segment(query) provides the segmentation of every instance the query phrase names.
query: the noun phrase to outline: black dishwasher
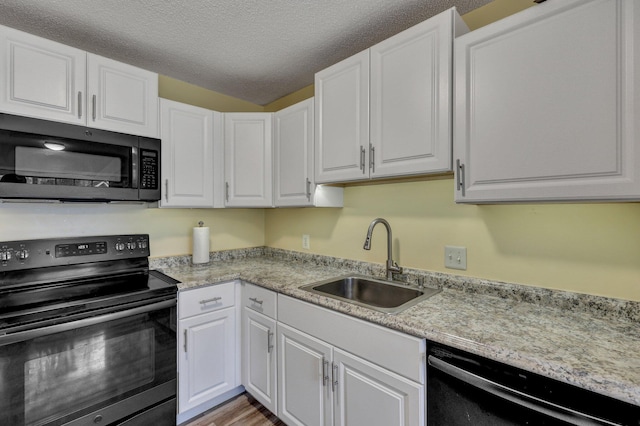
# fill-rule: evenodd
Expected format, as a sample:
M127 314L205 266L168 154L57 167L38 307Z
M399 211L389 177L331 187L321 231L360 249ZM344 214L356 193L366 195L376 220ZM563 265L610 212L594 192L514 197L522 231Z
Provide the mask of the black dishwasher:
M427 424L431 426L454 426L463 425L486 426L521 425L640 425L640 407L561 382L441 345L431 344L428 351L427 370Z

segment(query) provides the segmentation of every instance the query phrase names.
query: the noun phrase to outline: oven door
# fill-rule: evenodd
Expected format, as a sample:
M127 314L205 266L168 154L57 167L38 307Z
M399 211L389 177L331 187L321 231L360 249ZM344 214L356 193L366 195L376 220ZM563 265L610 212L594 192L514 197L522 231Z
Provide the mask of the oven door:
M175 298L127 310L7 335L0 337L0 425L100 425L118 424L128 421L132 424L145 424L143 418L163 419L154 421L154 425L175 425L176 365L176 317Z

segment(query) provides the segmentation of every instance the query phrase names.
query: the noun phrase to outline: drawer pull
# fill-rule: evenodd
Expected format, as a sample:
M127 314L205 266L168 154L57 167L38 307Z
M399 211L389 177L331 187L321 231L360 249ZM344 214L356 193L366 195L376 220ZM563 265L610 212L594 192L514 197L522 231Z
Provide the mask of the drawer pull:
M253 297L252 297L248 299L256 304L261 305L262 305L264 301L262 300L258 300L257 298Z
M214 298L202 300L198 303L203 304L205 304L211 302L217 302L223 299L221 298L223 297L214 297Z

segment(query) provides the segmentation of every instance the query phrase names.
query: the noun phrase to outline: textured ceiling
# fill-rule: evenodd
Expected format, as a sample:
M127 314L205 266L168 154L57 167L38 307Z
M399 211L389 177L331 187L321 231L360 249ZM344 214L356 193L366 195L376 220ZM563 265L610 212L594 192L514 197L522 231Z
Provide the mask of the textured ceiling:
M485 4L491 0L45 0L0 0L0 24L18 29L235 97L263 105L313 83L314 73L453 6L462 14Z

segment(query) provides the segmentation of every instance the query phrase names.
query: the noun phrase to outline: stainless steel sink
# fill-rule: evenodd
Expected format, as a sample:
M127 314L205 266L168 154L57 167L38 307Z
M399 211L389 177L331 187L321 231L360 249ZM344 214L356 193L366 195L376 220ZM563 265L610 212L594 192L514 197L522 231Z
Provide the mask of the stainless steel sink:
M347 275L318 282L300 287L301 289L325 296L355 304L383 312L393 314L400 312L440 292L441 290L416 286L359 275Z

